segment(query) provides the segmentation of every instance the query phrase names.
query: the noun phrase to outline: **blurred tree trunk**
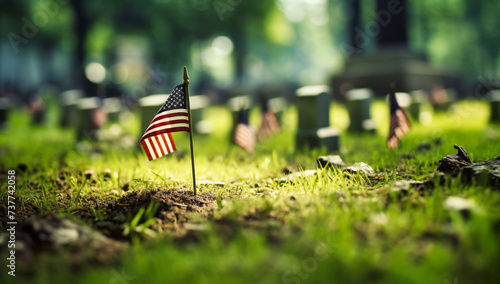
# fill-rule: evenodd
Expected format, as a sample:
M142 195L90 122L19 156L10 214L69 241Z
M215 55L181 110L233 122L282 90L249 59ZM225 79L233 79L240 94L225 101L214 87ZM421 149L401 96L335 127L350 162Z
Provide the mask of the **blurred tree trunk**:
M76 79L80 88L84 91L87 96L92 96L96 95L96 85L89 81L85 74L85 60L87 55L86 50L86 42L89 30L89 21L86 9L85 8L85 0L71 0L70 3L73 10L74 16L74 28L76 40L76 44L74 54L74 59Z
M409 6L405 0L393 1L395 0L377 0L376 5L376 9L377 17L379 22L384 21L384 13L388 19L385 27L381 23L380 32L377 37L377 43L380 48L389 47L394 47L394 46L406 48L408 47L408 35L407 18ZM392 12L395 10L399 12L396 13ZM394 3L399 3L399 5L394 5Z
M356 27L360 27L361 23L360 19L361 13L361 11L360 0L354 0L348 1L350 0L347 1L350 2L350 11L347 11L348 14L350 14L349 21L349 30L350 32L349 37L351 46L359 50L362 50L363 48L360 44L360 42L355 40L356 32L355 34L355 29Z
M246 40L245 35L240 32L235 32L231 37L233 41L234 46L235 74L235 79L237 84L244 84L244 77L245 73L244 66L244 62L247 50L246 45Z

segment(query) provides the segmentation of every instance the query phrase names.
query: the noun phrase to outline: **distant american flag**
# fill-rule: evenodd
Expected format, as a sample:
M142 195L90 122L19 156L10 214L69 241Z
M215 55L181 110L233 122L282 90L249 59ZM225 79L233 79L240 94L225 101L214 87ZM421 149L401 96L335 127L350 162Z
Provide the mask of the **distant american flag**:
M390 113L391 118L390 119L390 126L388 139L387 144L388 148L392 149L396 148L399 144L399 139L403 137L409 131L411 126L409 120L406 115L403 109L399 105L396 99L395 92L391 91L389 95Z
M259 140L263 140L268 138L274 134L280 131L280 124L278 119L275 113L269 108L264 112L260 126L257 132L257 139Z
M171 132L185 131L189 132L188 111L186 106L186 102L184 84L176 86L164 104L155 116L143 135L140 141L150 161L168 154L176 150L176 146L172 137Z
M234 130L233 136L233 140L235 144L241 147L246 150L249 154L253 153L255 142L255 133L251 126L249 125L248 120L248 112L245 110L240 110L239 114L238 123Z

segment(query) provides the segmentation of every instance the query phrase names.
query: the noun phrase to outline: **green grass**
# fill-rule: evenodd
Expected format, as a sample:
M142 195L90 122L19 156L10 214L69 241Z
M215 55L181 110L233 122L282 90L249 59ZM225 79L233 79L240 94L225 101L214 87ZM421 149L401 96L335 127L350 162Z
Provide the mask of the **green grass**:
M200 193L213 192L219 197L212 218L192 217L208 227L199 241L180 244L167 235L154 241L135 242L118 262L104 266L90 265L74 272L63 258L49 257L37 263L36 274L10 279L4 272L0 277L3 283L21 278L32 283L342 283L496 283L500 277L500 192L484 186L463 184L453 178L423 195L411 190L405 195L398 193L383 193L397 180L423 180L429 177L442 157L455 153L454 144L465 147L474 163L500 155L500 127L488 124L488 107L484 102L470 101L459 102L449 113L434 113L428 110L426 125L414 122L411 132L403 138L401 148L391 153L385 146L388 124L388 111L384 101L375 101L372 112L378 127L376 135L346 133L348 114L342 105L333 104L331 110L331 124L342 130L340 155L348 165L358 162L369 163L382 178L378 183L370 184L360 175L349 176L339 171L320 169L317 177L301 179L294 183L277 183L272 179L283 177L282 168L315 169L315 157L327 154L326 149L295 149L294 137L297 115L293 106L284 113L284 130L273 138L258 145L253 157L229 143L230 113L222 107L209 108L206 115L216 128L211 136L195 136L195 154L197 180L210 180L228 182L225 187L200 186ZM150 163L141 151L120 146L116 139L101 145L99 151L91 151L97 145L81 144L75 147L73 130L56 128L55 119L50 120L47 126L32 127L26 114L15 110L11 115L11 127L0 134L1 170L17 169L19 162L28 165L28 171L16 173L18 199L33 203L41 213L57 212L66 216L79 206L86 206L79 197L92 195L102 198L113 198L104 194L115 190L121 193L124 185L128 184L131 191L178 187L190 188L192 184L188 134L174 134L178 151ZM465 219L457 212L444 209L443 202L450 196L460 196L474 201L475 207ZM123 132L135 140L140 135L137 113L130 113L122 124ZM424 153L416 153L414 159L404 158L404 154L414 153L421 141L431 142L440 137L445 142ZM96 174L96 183L83 183L84 170L93 170ZM72 198L73 205L61 204L57 195L66 191ZM259 111L253 110L249 119L254 126L259 124ZM102 174L108 168L114 174L106 180ZM57 180L62 174L66 181L62 186ZM6 192L2 190L0 198L5 201Z

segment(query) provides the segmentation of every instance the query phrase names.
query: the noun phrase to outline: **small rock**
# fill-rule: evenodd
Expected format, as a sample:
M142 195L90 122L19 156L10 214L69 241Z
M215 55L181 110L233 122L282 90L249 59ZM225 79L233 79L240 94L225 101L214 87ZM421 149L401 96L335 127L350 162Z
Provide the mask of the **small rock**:
M460 156L456 154L452 154L454 155L449 155L445 157L440 160L437 167L437 171L443 172L444 173L451 174L455 176L466 168L471 166L473 165L469 162L465 160Z
M492 159L488 160L481 163L475 163L472 165L471 174L477 180L481 183L486 184L497 187L500 187L500 155ZM466 174L469 172L465 170Z
M473 208L474 205L473 202L467 199L461 197L451 196L445 200L443 205L445 209L450 210L465 211L463 210L467 211Z
M415 182L416 181L403 180L399 180L401 181L396 181L391 188L391 191L395 192L400 191L407 191L412 187Z
M107 193L104 195L114 195L118 196L121 194L116 190L112 190Z
M461 147L455 145L455 147L458 151L458 154L449 155L441 159L436 170L456 177L461 172L463 182L469 182L473 179L482 184L496 187L500 187L500 155L494 158L480 163L471 163L466 151Z
M346 171L354 173L360 172L366 174L373 174L374 172L373 168L367 164L362 162L358 162L360 163L355 163L355 164L351 166L346 168L345 171Z
M112 174L112 173L111 169L105 169L103 173L103 177L106 178L111 178Z
M428 179L423 181L405 180L396 181L390 188L390 192L399 192L406 193L411 189L421 192L425 191L430 190L434 187L434 183L433 178Z
M86 178L87 179L91 179L95 174L96 173L92 170L86 170L85 172L84 170L84 175Z
M375 224L378 225L387 225L388 223L388 219L386 215L387 214L381 213L377 213L370 216L370 221Z
M184 226L184 227L186 230L195 231L205 231L207 229L207 225L205 224L186 223L185 223Z
M333 167L333 168L342 169L345 167L345 164L339 155L329 155L327 156L319 156L317 159L317 165L322 168Z
M64 245L68 244L75 243L79 240L79 235L78 231L74 228L61 228L57 229L54 229L52 234L51 241L58 245Z

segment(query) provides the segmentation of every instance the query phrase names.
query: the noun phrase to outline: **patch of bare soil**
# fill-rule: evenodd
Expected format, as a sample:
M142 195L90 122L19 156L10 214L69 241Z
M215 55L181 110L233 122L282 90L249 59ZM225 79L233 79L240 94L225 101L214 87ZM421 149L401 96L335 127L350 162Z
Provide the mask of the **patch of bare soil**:
M97 199L90 196L80 202L88 206L78 208L73 213L80 218L91 224L97 229L105 235L114 239L125 240L129 237L124 235L124 223L130 223L142 208L148 208L151 204L155 208L152 216L141 216L139 224L143 223L149 217L157 218L157 222L151 225L154 232L161 233L166 233L179 237L186 233L183 224L189 222L192 217L201 218L206 218L210 213L215 204L215 195L212 193L201 193L195 196L192 191L183 189L173 188L174 189L151 190L140 192L130 192L118 199Z
M75 207L69 195L61 194L58 199L57 207L43 209L50 214L42 214L39 207L31 202L18 200L16 219L18 223L16 230L16 251L28 272L39 259L45 259L48 255L55 254L65 259L73 266L80 267L89 263L107 263L116 259L127 246L132 237L144 238L143 232L139 230L126 233L125 229L128 224L134 224L132 220L148 207L152 209L147 217L144 213L134 226L141 226L149 219L155 222L141 227L157 235L168 234L179 240L188 241L200 235L195 232L204 230L202 225L190 222L191 218L200 219L208 219L215 204L215 195L211 193L202 193L195 196L192 191L174 188L125 193L122 197L105 199L101 196L97 197L89 195L80 199L79 206ZM0 250L7 248L5 235L0 241ZM7 227L6 214L2 214L2 227ZM52 212L60 212L59 216ZM72 216L67 216L69 211Z

